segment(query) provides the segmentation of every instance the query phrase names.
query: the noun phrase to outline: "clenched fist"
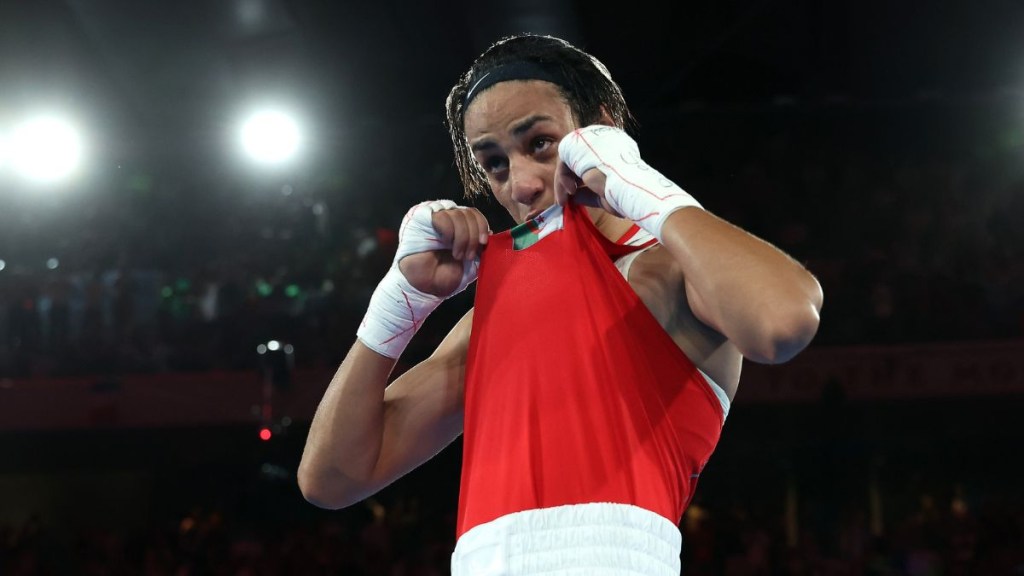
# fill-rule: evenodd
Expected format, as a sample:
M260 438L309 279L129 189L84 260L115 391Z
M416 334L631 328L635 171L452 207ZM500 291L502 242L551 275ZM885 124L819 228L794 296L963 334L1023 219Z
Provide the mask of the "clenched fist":
M449 297L462 290L475 279L480 255L487 243L490 231L485 217L476 209L458 206L450 202L436 202L417 205L406 216L399 234L399 245L396 257L401 272L413 287L420 291L443 298ZM430 204L437 209L428 213L431 208Z

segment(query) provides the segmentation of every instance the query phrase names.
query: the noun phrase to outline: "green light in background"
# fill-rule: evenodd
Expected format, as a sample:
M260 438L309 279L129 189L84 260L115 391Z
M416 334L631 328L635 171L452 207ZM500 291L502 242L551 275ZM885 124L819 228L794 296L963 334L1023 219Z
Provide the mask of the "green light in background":
M263 297L267 297L273 293L273 286L263 280L258 280L256 284L256 288L259 295Z
M300 287L294 284L286 286L285 292L286 296L290 298L296 298L300 293Z
M185 292L189 290L190 286L190 281L184 278L180 278L175 282L175 287L178 292Z
M127 189L134 192L149 192L152 187L152 179L148 174L141 172L136 172L127 178L126 185Z
M1006 139L1007 146L1013 148L1024 146L1024 130L1016 130L1016 131L1009 133Z
M169 298L173 296L174 291L173 291L172 287L168 286L164 286L161 290L161 295L165 298Z

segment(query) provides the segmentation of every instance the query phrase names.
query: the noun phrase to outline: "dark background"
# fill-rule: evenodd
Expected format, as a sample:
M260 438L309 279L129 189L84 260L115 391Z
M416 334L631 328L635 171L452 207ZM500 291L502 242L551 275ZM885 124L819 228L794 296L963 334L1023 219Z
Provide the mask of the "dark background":
M352 341L370 292L391 261L397 224L408 206L424 199L461 196L442 116L446 93L479 52L505 34L527 31L560 35L603 60L622 87L638 121L637 137L646 158L716 213L786 250L821 279L826 294L821 329L810 350L886 348L898 358L908 346L1022 342L1024 317L1024 3L1005 1L725 1L700 3L521 1L500 3L354 2L247 0L160 2L78 0L0 1L0 134L29 110L68 110L87 134L85 169L75 181L50 188L27 184L0 168L0 409L10 391L38 390L36 425L0 425L0 574L444 574L453 542L459 443L372 500L341 512L322 512L303 502L293 481L311 411L275 408L273 420L225 418L190 424L163 412L163 424L140 427L101 412L72 425L47 416L70 408L51 386L81 386L95 396L117 396L122 377L173 374L259 378L258 344L274 339L294 344L294 372L274 390L312 390L314 402ZM1002 394L978 394L968 381L954 397L936 398L926 388L900 400L870 400L854 389L826 385L815 401L744 402L743 388L684 525L684 574L1011 574L1024 570L1020 415L1024 373L1009 371ZM303 116L307 142L298 163L274 170L246 163L237 150L236 126L246 105L268 99L287 103ZM468 293L438 311L408 351L398 372L425 356L471 301ZM491 201L476 200L498 230L510 223ZM275 431L269 443L257 439L261 425Z

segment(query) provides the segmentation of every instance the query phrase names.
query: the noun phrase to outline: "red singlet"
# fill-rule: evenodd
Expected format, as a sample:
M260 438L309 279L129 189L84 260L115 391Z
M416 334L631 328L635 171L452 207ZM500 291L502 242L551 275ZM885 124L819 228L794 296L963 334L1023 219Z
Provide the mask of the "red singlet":
M479 272L465 386L464 451L457 534L510 513L564 505L603 502L631 504L654 512L677 524L692 495L698 475L718 443L723 421L722 405L692 362L682 353L617 270L612 260L640 248L614 244L600 235L582 207L571 204L564 212L564 228L521 250L515 250L510 232L493 235L483 255Z

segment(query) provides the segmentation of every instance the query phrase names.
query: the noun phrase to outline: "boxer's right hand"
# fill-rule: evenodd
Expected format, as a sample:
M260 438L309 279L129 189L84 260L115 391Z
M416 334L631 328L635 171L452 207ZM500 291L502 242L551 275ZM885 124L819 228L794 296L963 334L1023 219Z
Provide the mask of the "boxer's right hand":
M480 252L486 244L489 232L485 218L475 209L460 207L448 200L424 202L415 206L406 214L399 231L399 243L393 264L371 296L367 311L357 333L358 338L368 347L386 357L398 358L428 315L444 300L460 292L476 279Z
M480 254L487 244L490 231L485 217L476 209L459 206L449 201L431 201L414 206L405 216L399 234L399 244L395 259L403 276L419 291L442 298L447 298L465 289L476 277Z

